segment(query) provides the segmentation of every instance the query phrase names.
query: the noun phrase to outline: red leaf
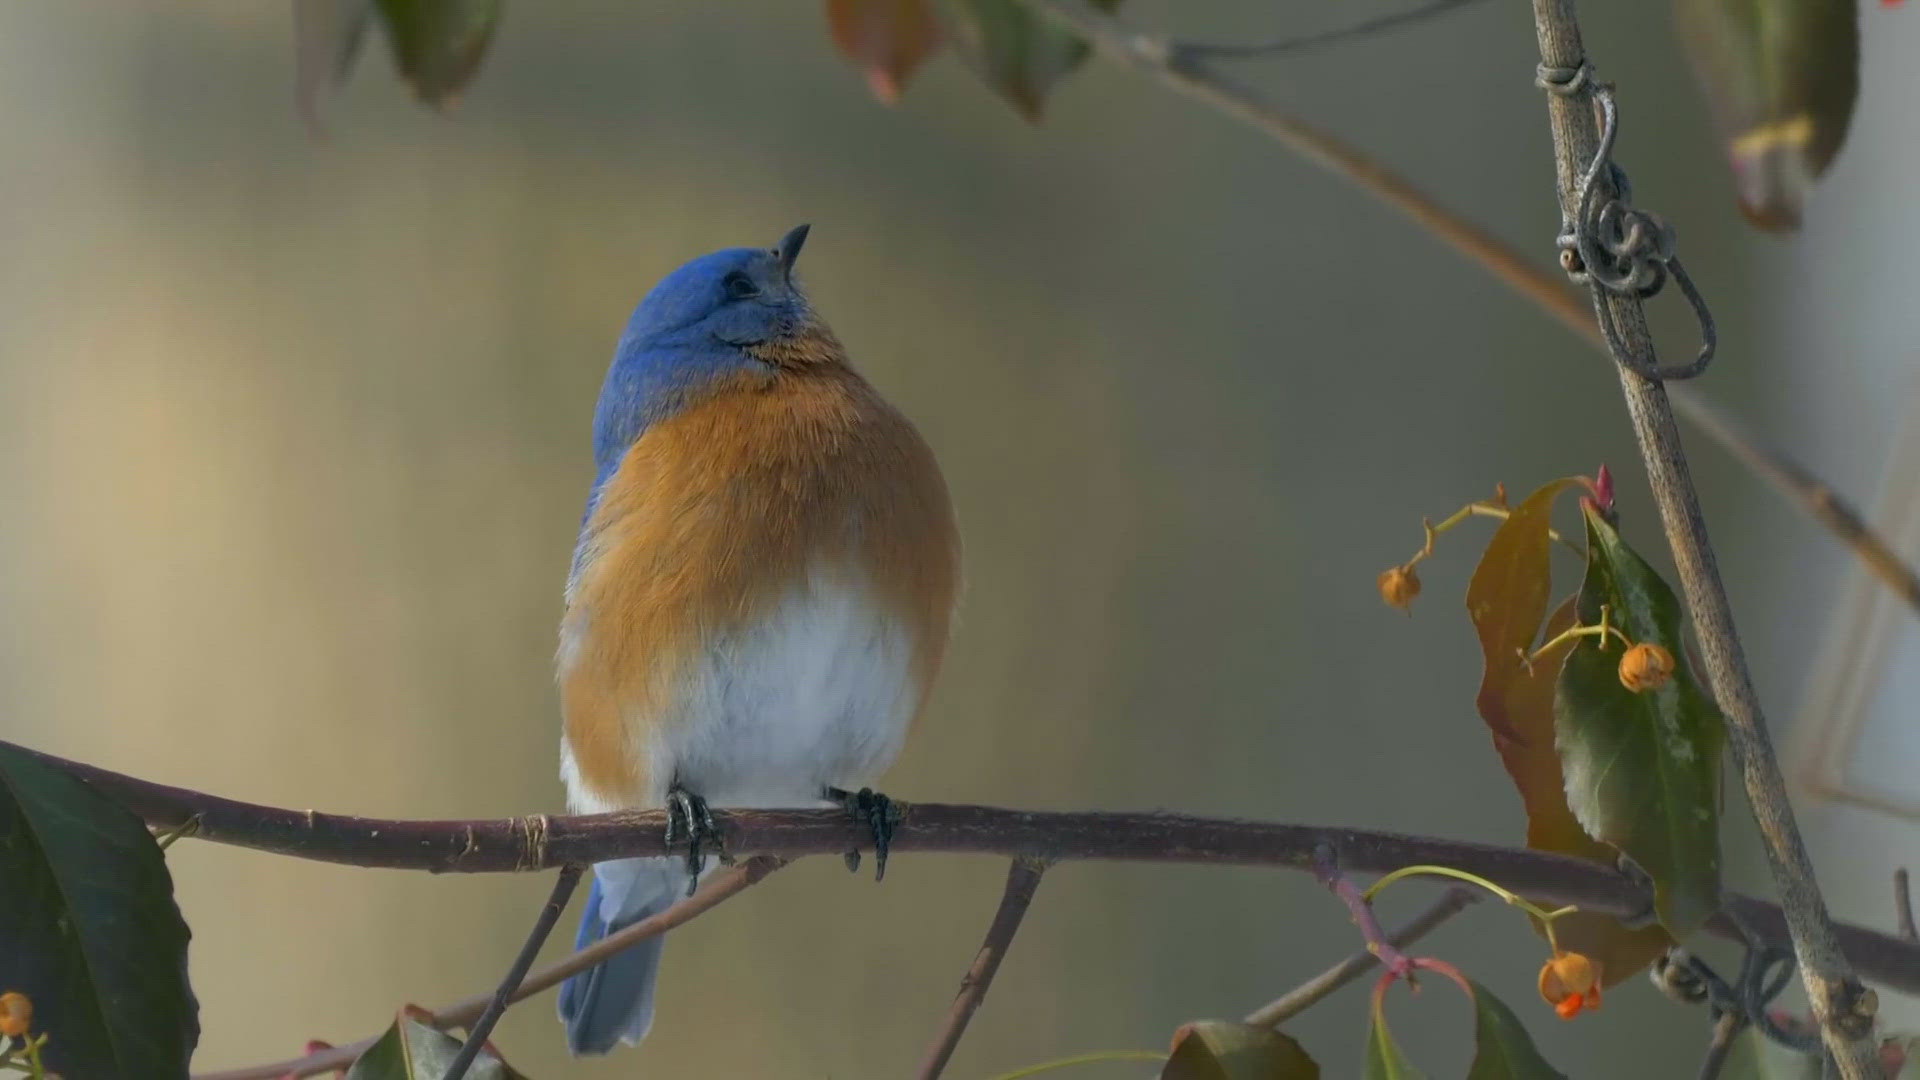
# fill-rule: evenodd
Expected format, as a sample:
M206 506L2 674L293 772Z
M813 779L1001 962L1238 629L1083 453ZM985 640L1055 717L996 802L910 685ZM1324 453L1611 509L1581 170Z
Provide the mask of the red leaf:
M1468 607L1482 645L1485 668L1477 705L1528 814L1527 842L1530 847L1613 864L1614 851L1585 833L1567 803L1563 771L1555 740L1554 699L1559 672L1569 649L1565 643L1524 665L1520 656L1574 623L1574 602L1571 598L1546 615L1551 589L1549 525L1552 507L1558 496L1581 481L1567 477L1545 485L1513 509L1489 543L1468 588ZM1561 917L1554 927L1561 946L1600 960L1604 986L1612 986L1640 971L1672 942L1658 925L1630 931L1613 918L1581 912Z
M862 69L875 96L885 103L893 104L912 73L940 47L939 22L929 0L827 0L826 12L833 41L843 55Z

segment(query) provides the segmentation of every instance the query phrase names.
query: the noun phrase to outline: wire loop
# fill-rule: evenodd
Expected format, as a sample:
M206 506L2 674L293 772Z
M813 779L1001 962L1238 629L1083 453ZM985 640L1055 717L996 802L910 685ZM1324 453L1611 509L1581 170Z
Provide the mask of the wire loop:
M1691 379L1705 371L1717 351L1717 332L1710 310L1675 252L1674 231L1656 214L1630 206L1631 188L1626 174L1611 158L1618 131L1618 110L1611 85L1595 79L1591 65L1584 62L1575 68L1537 67L1535 84L1556 96L1590 95L1600 106L1603 130L1593 159L1582 174L1573 220L1564 217L1556 240L1562 266L1574 282L1593 288L1597 318L1607 345L1615 360L1651 381ZM1671 277L1693 308L1703 341L1695 359L1684 365L1662 366L1639 357L1623 340L1605 294L1646 300L1659 293Z
M1768 1039L1800 1053L1820 1054L1822 1045L1818 1029L1801 1031L1784 1026L1770 1014L1768 1007L1792 980L1795 964L1791 950L1770 946L1750 945L1742 957L1740 973L1731 985L1700 958L1679 947L1673 947L1655 961L1649 973L1656 985L1671 998L1686 1003L1707 1003L1716 1024L1724 1015L1738 1016L1742 1024L1758 1028Z

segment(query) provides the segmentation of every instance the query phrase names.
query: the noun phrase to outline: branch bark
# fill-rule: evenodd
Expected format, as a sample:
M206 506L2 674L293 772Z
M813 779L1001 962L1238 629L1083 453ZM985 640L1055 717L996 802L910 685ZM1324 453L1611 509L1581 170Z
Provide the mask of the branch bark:
M1026 811L979 806L903 803L891 848L896 852L965 852L1055 860L1092 859L1267 866L1312 872L1316 849L1331 845L1343 869L1378 874L1417 864L1439 864L1473 873L1530 898L1630 920L1648 917L1652 900L1630 876L1593 862L1534 850L1368 830L1229 820L1159 813ZM51 764L65 768L152 824L166 828L199 816L195 838L296 857L355 866L447 872L530 871L631 856L675 854L683 848L663 844L664 811L484 820L418 821L372 819L262 806L155 783L30 750ZM838 810L714 810L729 851L743 857L754 854L794 857L871 848L871 832ZM1920 994L1920 945L1860 927L1841 926L1843 949L1869 978L1907 992ZM1790 939L1779 906L1728 892L1709 930L1730 940L1745 941L1744 926L1760 941L1785 945Z
M918 1080L938 1080L987 992L1031 902L1047 866L1043 860L1018 856L1012 862L999 906L974 961L965 975L947 1018L931 1044L917 1074Z
M1598 350L1606 350L1589 308L1562 280L1480 226L1438 204L1415 185L1331 133L1267 101L1249 85L1210 66L1179 45L1136 30L1085 0L1020 0L1031 9L1080 35L1101 56L1148 76L1168 88L1244 122L1385 203L1486 271ZM1705 434L1851 549L1865 568L1920 615L1920 574L1871 526L1857 508L1798 460L1743 428L1691 387L1675 386L1670 389L1671 402Z
M1657 354L1639 297L1611 292L1596 284L1590 287L1596 310L1616 326L1626 354L1614 357L1628 410L1700 644L1706 672L1727 723L1730 747L1757 822L1775 883L1779 890L1801 972L1828 1047L1846 1080L1868 1080L1878 1076L1877 1058L1864 1037L1871 1031L1874 998L1864 992L1842 952L1794 818L1755 689L1748 671L1665 386L1636 372L1657 369ZM1579 222L1582 183L1601 142L1589 77L1578 92L1548 93L1559 199L1565 221ZM1543 70L1581 71L1587 63L1572 0L1534 0L1533 10Z

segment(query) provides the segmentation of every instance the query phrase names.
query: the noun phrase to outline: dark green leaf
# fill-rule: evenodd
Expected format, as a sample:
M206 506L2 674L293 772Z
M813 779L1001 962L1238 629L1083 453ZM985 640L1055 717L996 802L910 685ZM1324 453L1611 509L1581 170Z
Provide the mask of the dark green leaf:
M320 127L320 107L324 98L344 83L351 70L363 42L371 13L371 0L294 0L296 101L301 115L316 132Z
M441 1080L462 1046L459 1039L429 1026L403 1013L375 1044L367 1049L348 1071L347 1080ZM522 1075L508 1066L494 1053L483 1050L465 1073L467 1080L526 1080Z
M1294 1039L1271 1029L1221 1019L1184 1024L1176 1033L1172 1051L1160 1075L1160 1080L1319 1080L1320 1068Z
M1548 1064L1540 1054L1520 1021L1510 1009L1477 981L1471 983L1475 1012L1475 1054L1466 1080L1566 1080L1565 1076Z
M1425 1075L1411 1064L1394 1041L1386 1024L1379 995L1376 991L1372 1020L1368 1036L1364 1067L1364 1080L1426 1080Z
M0 990L25 992L34 1003L33 1031L47 1033L46 1066L68 1077L93 1080L185 1078L199 1031L197 1004L187 980L188 929L173 899L171 878L160 850L139 819L65 772L17 748L0 744Z
M930 0L828 0L826 10L831 36L838 50L864 72L876 97L889 104L896 100L910 75L938 49L940 43L939 22Z
M1677 14L1683 40L1711 106L1733 168L1740 205L1754 225L1772 232L1797 229L1810 184L1827 169L1844 140L1858 91L1859 38L1857 5L1845 0L1678 0Z
M477 71L497 27L502 11L502 0L375 0L400 74L412 85L418 98L434 108L444 108L452 104Z
M1041 16L1020 0L944 0L944 9L955 46L977 73L1028 120L1037 121L1042 115L1045 97L1055 84L1087 59L1089 48L1077 36ZM1116 10L1121 0L1092 0L1095 6L1107 11Z
M1582 625L1598 624L1603 604L1612 611L1612 623L1635 642L1661 645L1679 662L1665 685L1637 693L1622 686L1617 669L1624 650L1619 638L1582 637L1562 666L1555 703L1557 741L1566 775L1568 803L1586 832L1622 852L1653 877L1659 920L1674 936L1684 936L1719 908L1719 772L1724 733L1721 716L1686 664L1680 607L1670 588L1591 506L1584 506L1590 558L1577 609Z

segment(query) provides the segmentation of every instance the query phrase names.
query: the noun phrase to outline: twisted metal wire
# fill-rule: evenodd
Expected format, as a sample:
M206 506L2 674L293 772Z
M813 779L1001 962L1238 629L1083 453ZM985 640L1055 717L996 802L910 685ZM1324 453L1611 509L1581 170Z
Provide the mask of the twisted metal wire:
M1597 319L1611 354L1621 363L1650 381L1683 380L1699 376L1711 362L1717 349L1717 331L1709 308L1675 252L1674 232L1657 214L1630 206L1631 188L1626 174L1611 158L1618 131L1618 110L1611 84L1595 79L1590 63L1575 68L1537 67L1535 84L1553 94L1569 97L1585 93L1600 105L1603 129L1594 157L1582 174L1576 210L1570 221L1564 214L1557 242L1562 266L1574 282L1593 288ZM1605 294L1650 299L1672 278L1693 308L1703 341L1696 358L1684 365L1663 366L1643 360L1625 345Z
M1660 991L1679 1002L1709 1005L1713 1025L1718 1026L1724 1017L1733 1016L1739 1029L1750 1025L1776 1043L1802 1054L1823 1055L1823 1046L1818 1030L1797 1031L1778 1022L1767 1008L1792 980L1795 963L1791 950L1751 943L1742 957L1739 975L1730 983L1689 951L1675 946L1657 959L1648 974Z

